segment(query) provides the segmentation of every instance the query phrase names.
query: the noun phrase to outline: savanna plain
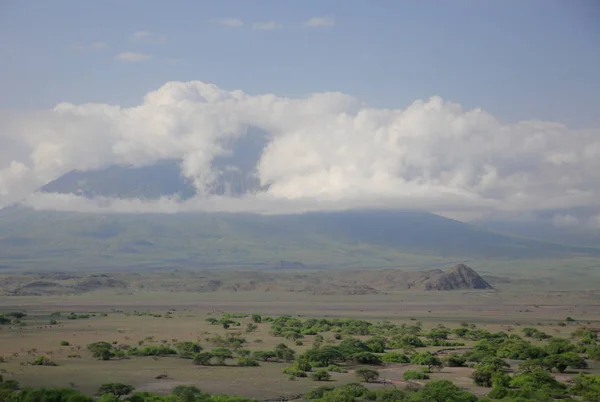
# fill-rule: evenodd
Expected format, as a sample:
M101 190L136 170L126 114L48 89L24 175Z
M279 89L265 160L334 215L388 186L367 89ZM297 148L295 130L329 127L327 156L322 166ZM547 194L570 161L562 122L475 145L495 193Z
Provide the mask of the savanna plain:
M127 396L132 400L338 400L468 401L473 400L600 400L600 293L597 279L581 265L577 281L567 271L548 273L548 277L508 275L504 277L481 274L492 288L441 290L416 286L438 272L414 273L393 270L312 272L308 270L258 271L166 271L83 274L53 273L8 273L1 275L3 294L0 298L0 399L5 400L41 388L58 388L75 400L117 400Z

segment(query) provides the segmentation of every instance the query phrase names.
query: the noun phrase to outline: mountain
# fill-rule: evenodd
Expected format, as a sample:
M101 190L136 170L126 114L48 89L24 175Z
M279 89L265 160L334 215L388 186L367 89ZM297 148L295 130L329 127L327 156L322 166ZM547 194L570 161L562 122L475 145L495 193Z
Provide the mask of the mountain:
M104 169L92 171L71 171L55 180L41 187L40 192L49 193L76 194L90 199L98 196L107 197L157 199L164 196L177 196L183 199L187 199L195 195L196 191L191 180L184 178L180 172L180 162L175 160L169 160L146 166L111 166Z
M426 290L447 290L470 289L492 289L492 286L488 283L478 274L471 268L463 264L457 264L448 272L434 278L429 279L424 285Z
M98 196L107 197L153 199L176 196L182 199L187 199L197 194L192 179L181 176L181 160L162 160L151 165L139 166L111 166L101 169L89 171L81 171L73 170L40 188L39 192L50 193L75 194L90 198ZM266 132L251 126L245 136L232 139L224 146L229 152L214 157L211 162L211 168L216 177L210 188L206 189L209 193L219 195L239 196L244 194L266 189L260 185L256 172L256 166L268 141Z
M517 221L511 220L507 221L489 220L482 220L470 222L475 226L483 230L515 236L541 239L547 241L570 245L596 247L600 247L600 233L597 229L593 230L577 227L558 227L553 223L551 218L538 217L536 221Z
M293 261L311 268L340 267L368 268L434 267L454 261L467 261L473 258L487 259L550 258L578 255L600 256L600 249L574 247L489 233L464 223L423 212L386 210L356 210L337 212L318 212L290 215L272 215L212 213L146 214L105 214L41 211L17 206L0 210L0 267L7 269L61 270L66 269L107 269L246 267L271 268L283 261Z
M569 257L575 255L600 257L600 249L570 246L499 234L464 223L425 212L395 210L353 210L333 212L315 212L286 215L264 215L245 213L109 214L44 211L36 211L19 205L0 210L0 269L110 269L240 267L287 270L332 267L369 268L434 268L445 264L474 259L517 259ZM86 198L105 197L154 199L166 196L175 196L185 199L194 196L196 191L191 181L180 174L181 160L165 160L150 166L113 166L95 171L72 171L42 187L41 192L80 194ZM266 140L265 133L254 129L247 136L232 140L227 146L228 153L213 158L212 166L217 178L209 192L235 197L262 189L255 173L256 160L261 154Z

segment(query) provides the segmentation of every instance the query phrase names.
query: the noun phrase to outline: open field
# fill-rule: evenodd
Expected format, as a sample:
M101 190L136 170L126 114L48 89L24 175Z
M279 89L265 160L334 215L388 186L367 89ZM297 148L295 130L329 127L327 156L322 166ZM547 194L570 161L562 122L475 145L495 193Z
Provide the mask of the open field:
M176 385L195 385L204 391L264 399L300 394L324 384L304 377L291 382L281 371L292 364L281 362L260 362L260 367L235 367L235 358L227 362L227 366L205 366L192 364L192 360L169 356L150 356L102 361L96 360L86 348L92 342L106 341L115 345L171 345L183 341L198 342L206 351L212 348L210 337L241 332L247 343L242 347L251 351L272 350L278 343L284 343L299 354L311 348L316 335L305 335L302 345L296 345L294 341L271 335L268 322L258 323L255 332L243 333L244 328L251 322L249 317L239 319L241 326L225 329L219 325L211 325L204 320L211 317L219 318L226 313L258 313L267 316L289 315L301 318L349 318L380 322L386 320L395 325L423 323L423 333L441 324L453 329L466 322L493 333L499 331L521 334L522 327L533 327L554 337L567 338L579 326L600 328L600 297L596 292L544 292L527 294L507 291L399 292L392 294L346 295L317 295L289 292L229 292L183 293L160 291L137 291L133 294L120 294L112 289L78 295L0 297L0 312L22 311L28 314L23 320L23 325L0 325L0 354L5 361L0 368L5 379L14 379L27 386L49 386L72 387L92 395L102 383L121 382L133 385L138 390L167 393ZM444 367L440 371L434 370L430 379L448 379L480 396L490 389L474 385L470 377L473 369L468 367ZM408 369L420 369L416 364L392 363L377 367L385 383L373 383L369 387L405 387L402 374ZM326 384L335 386L358 381L353 371L361 365L342 363L348 373L332 373L332 381ZM589 368L582 370L567 370L567 374L554 374L563 382L579 372L600 374L600 364L589 360ZM49 367L28 365L37 356L49 356L58 366ZM325 344L340 344L331 331L323 335ZM66 319L70 312L96 314L88 318ZM422 349L437 353L445 347L430 346ZM464 348L473 347L475 341L464 341ZM151 312L161 316L140 315L136 312ZM371 336L356 335L358 339L365 340ZM57 319L57 325L48 325L51 319ZM572 317L576 322L565 322L566 317ZM512 361L512 368L516 369L519 363ZM59 310L62 316L50 316ZM450 335L450 341L461 341ZM60 346L64 340L69 346ZM155 379L163 374L165 379Z

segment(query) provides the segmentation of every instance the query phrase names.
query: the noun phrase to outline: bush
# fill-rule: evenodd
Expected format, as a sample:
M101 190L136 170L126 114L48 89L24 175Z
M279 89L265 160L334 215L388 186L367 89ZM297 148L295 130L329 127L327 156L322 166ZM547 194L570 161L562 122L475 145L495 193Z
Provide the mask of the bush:
M405 381L418 380L426 380L430 378L428 374L421 371L413 370L408 370L403 374L403 378Z
M433 367L440 368L442 367L442 363L440 359L436 356L429 352L423 352L421 353L415 353L411 358L411 363L419 365L423 365L428 367L430 371Z
M38 356L33 360L29 362L28 363L28 364L38 366L56 366L58 365L49 358L45 356Z
M352 356L349 357L357 363L360 364L378 365L381 364L381 359L376 355L370 352L361 352L350 355Z
M202 350L202 347L197 343L189 341L179 342L174 345L180 357L185 358L191 359Z
M70 346L70 345L68 341L63 340L63 341L60 342L60 345L63 346Z
M588 402L596 401L600 401L600 376L596 375L588 375L580 374L571 380L571 385L568 391L572 394L578 396L582 397L582 400Z
M331 374L329 374L326 370L322 369L321 370L317 370L316 372L310 374L311 379L313 379L313 381L327 381L331 380Z
M449 356L444 359L444 364L448 367L464 367L464 366L466 362L466 358L465 357L461 355L454 354Z
M329 372L346 373L347 373L347 371L336 365L330 365L325 368L325 370L327 370Z
M138 348L136 347L131 349L127 351L127 354L133 356L161 356L172 355L177 354L177 350L174 349L168 346L162 345L157 346L146 346Z
M283 368L283 373L291 376L298 377L306 377L308 376L306 372L298 369L294 367L288 367L284 369Z
M257 361L251 358L247 357L242 357L238 359L237 364L238 366L243 367L256 367L260 365Z
M410 361L409 357L404 354L403 354L396 352L388 352L381 357L381 360L386 363L409 363Z

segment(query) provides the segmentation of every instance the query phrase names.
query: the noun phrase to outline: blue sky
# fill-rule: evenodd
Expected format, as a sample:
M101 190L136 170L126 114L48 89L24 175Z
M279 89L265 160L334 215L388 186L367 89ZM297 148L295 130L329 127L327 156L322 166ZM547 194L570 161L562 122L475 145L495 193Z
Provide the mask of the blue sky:
M153 1L149 0L55 1L2 0L0 10L0 109L48 108L60 102L98 102L125 105L139 104L144 94L170 80L201 80L228 89L241 89L251 94L268 93L298 97L312 92L340 91L357 97L374 107L403 108L413 101L437 95L469 108L482 107L506 122L531 119L562 121L573 127L600 126L600 3L593 0L458 1L352 1ZM124 61L115 58L126 51L148 55L148 60ZM321 26L305 27L306 20L323 17ZM222 19L240 19L242 26L224 26ZM132 41L132 33L144 30L153 34ZM262 27L277 27L270 30L253 27L254 23L266 23Z

